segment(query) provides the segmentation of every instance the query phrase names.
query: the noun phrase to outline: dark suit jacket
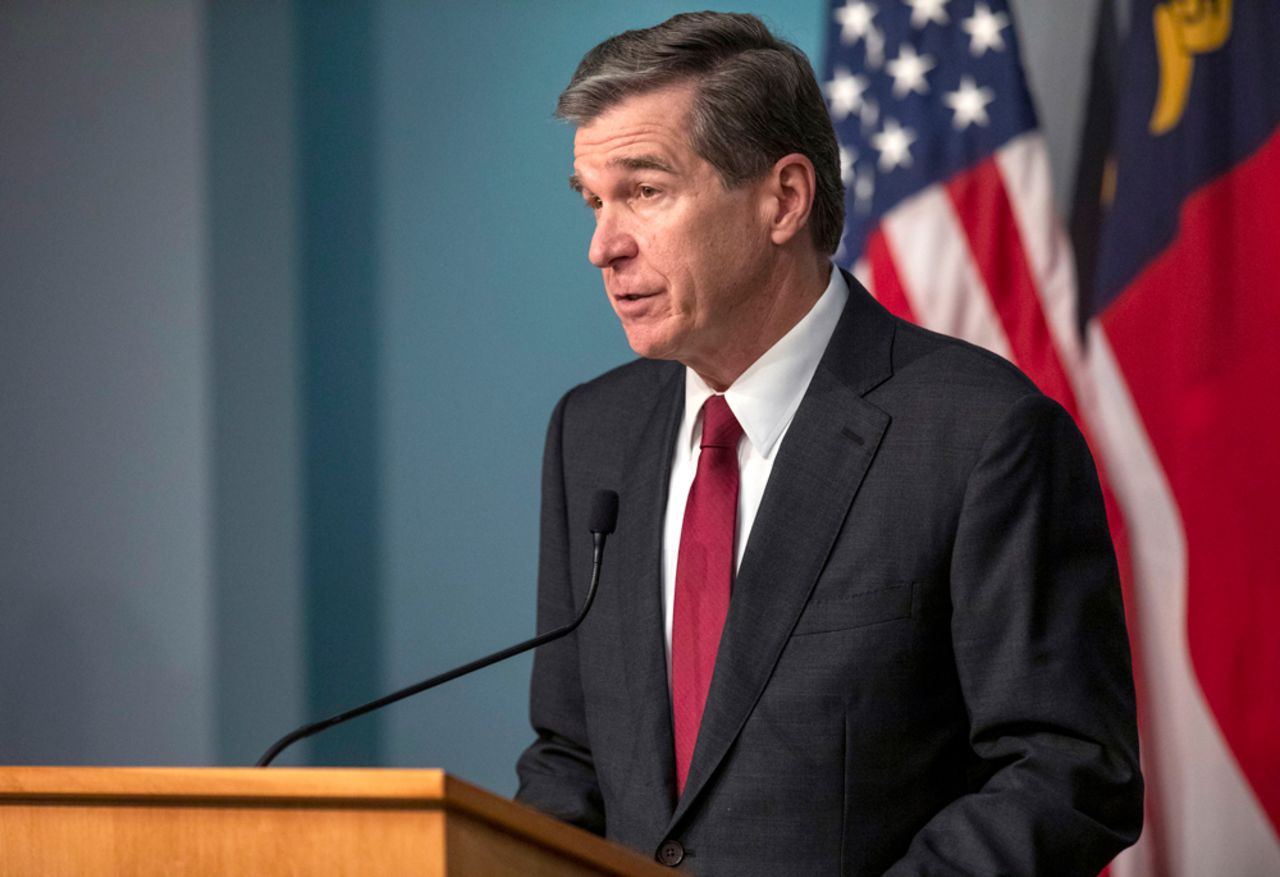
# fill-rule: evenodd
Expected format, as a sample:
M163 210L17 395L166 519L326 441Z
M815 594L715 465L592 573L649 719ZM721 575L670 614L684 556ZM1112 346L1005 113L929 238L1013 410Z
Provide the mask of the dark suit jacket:
M738 574L686 790L677 802L660 596L660 539L673 439L682 412L683 366L668 362L636 361L569 392L554 411L545 453L538 611L542 630L567 622L584 597L590 569L589 507L594 490L615 488L622 498L616 534L609 544L597 605L575 636L546 647L535 660L530 713L538 740L521 756L518 799L651 855L673 840L684 849L683 867L701 875L908 874L1094 874L1139 833L1142 796L1129 654L1116 569L1094 465L1070 417L1005 360L973 346L916 328L889 315L850 277L851 298L778 453Z

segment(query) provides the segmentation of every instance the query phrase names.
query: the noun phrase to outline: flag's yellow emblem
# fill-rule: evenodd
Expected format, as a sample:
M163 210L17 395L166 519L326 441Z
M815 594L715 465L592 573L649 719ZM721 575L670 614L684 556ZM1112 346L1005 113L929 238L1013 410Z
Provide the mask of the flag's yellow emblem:
M1155 7L1153 24L1160 65L1160 83L1155 107L1148 126L1152 134L1161 135L1175 127L1180 121L1184 111L1194 69L1194 56L1219 49L1230 35L1232 0L1169 0Z

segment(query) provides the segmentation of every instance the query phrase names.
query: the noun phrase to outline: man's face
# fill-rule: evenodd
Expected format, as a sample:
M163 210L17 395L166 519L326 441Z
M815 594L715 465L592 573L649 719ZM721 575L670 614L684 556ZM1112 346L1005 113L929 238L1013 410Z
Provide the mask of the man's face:
M692 86L682 85L627 98L576 131L573 183L595 214L596 228L589 249L589 261L601 269L606 290L633 349L643 357L678 360L711 379L721 372L736 350L749 349L774 302L769 279L769 218L771 208L764 181L726 190L715 169L689 146L686 123L693 95Z

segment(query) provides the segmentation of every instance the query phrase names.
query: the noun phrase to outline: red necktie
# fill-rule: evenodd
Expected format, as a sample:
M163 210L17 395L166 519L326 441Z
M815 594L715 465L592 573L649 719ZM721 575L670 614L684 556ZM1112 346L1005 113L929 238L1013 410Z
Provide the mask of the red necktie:
M743 431L722 395L711 396L704 405L701 453L684 514L676 569L671 656L673 718L678 794L683 792L703 713L729 603L734 567L734 549L739 478L737 447Z

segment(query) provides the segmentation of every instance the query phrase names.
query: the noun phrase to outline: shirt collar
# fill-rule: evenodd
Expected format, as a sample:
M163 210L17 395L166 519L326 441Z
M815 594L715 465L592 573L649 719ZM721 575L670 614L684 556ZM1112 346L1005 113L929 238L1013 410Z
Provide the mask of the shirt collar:
M834 331L849 295L848 287L839 269L832 265L828 285L818 300L801 320L748 368L724 393L727 402L755 451L768 459L799 405ZM692 369L686 367L685 406L681 447L692 454L695 436L700 432L694 428L703 404L715 391Z

